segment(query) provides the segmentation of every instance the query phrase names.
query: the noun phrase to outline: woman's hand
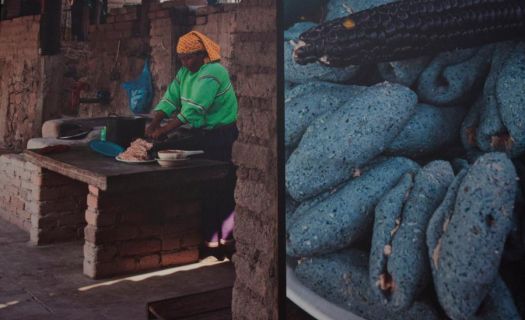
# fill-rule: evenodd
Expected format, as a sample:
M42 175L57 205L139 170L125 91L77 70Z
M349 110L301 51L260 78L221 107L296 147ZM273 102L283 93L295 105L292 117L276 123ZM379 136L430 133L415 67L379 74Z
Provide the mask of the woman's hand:
M154 139L157 139L165 135L166 133L164 127L160 127L151 132L152 133L147 134L148 136Z
M164 112L160 111L155 111L153 115L153 119L150 124L146 127L145 132L146 136L151 137L153 137L151 135L156 131L161 128L160 124L161 122L165 117L165 116Z
M150 125L146 127L145 132L146 136L151 137L152 137L151 135L156 131L160 129L160 125L159 124L151 123Z

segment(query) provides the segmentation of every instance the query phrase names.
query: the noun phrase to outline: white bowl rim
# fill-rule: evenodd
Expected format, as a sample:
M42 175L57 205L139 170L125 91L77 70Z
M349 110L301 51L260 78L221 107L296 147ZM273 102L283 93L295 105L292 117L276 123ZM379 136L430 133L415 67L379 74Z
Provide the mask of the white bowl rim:
M366 320L347 310L342 308L320 296L302 284L296 276L292 267L288 260L286 263L286 296L298 306L313 317L319 320L338 320L342 319L351 320Z
M165 149L157 151L157 153L164 153L168 154L179 153L183 153L189 150L175 149Z

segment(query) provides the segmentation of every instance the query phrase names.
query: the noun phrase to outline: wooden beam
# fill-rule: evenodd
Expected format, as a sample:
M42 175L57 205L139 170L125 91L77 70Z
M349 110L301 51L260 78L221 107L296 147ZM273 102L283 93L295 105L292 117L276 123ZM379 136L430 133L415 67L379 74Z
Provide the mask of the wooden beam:
M60 44L61 34L60 29L62 2L61 0L42 0L42 12L40 26L40 46L42 55L51 55L58 54L60 50Z

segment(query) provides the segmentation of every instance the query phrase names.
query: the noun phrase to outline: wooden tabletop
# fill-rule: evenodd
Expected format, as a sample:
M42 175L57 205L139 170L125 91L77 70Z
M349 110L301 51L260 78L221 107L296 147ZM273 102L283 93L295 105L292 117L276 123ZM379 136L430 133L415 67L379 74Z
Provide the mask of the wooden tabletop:
M186 162L176 167L162 167L156 162L140 164L133 164L120 162L113 158L104 156L93 151L88 146L75 146L65 152L43 154L37 149L23 151L26 159L36 165L97 187L102 190L129 190L138 188L166 186L182 183L204 181L218 179L225 177L231 165L229 163L202 159L190 159Z

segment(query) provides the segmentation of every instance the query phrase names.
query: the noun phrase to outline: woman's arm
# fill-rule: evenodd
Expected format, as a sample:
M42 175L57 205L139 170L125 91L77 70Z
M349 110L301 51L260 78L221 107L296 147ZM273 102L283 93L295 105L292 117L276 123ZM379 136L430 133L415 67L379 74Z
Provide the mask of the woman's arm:
M183 124L177 117L173 117L167 124L154 130L149 136L155 139L167 134L169 132L177 128Z
M160 128L160 124L162 120L166 117L166 114L162 111L158 110L160 111L154 111L154 117L151 123L146 127L146 131L145 132L147 136L151 136L151 134Z

